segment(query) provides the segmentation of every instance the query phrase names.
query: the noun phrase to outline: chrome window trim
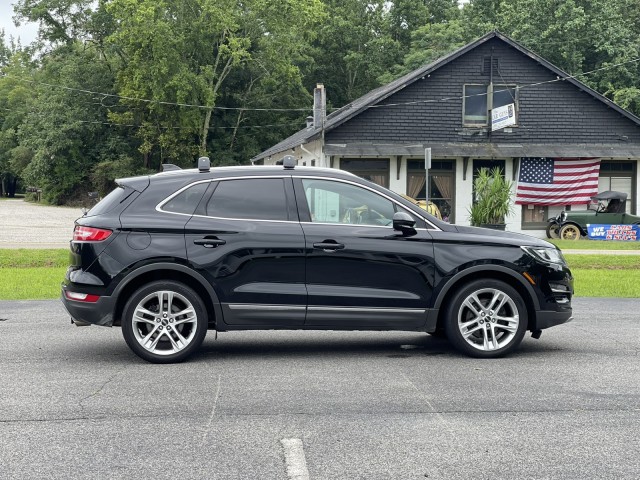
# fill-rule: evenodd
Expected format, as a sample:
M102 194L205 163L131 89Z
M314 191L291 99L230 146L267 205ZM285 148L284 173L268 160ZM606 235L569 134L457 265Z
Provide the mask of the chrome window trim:
M197 184L204 183L209 183L221 181L232 180L257 179L282 179L291 178L291 175L275 174L277 175L269 175L253 176L255 175L218 178L213 178L196 181L180 189L164 199L156 205L155 210L158 212L168 214L202 218L208 218L220 220L246 221L257 222L295 223L300 223L297 221L292 221L242 218L220 217L172 212L164 210L161 208L172 199L187 189Z
M420 218L431 228L418 228L415 230L424 231L441 231L441 229L431 223L428 219L408 208L406 206L385 194L367 186L350 180L319 176L303 175L298 176L282 174L273 174L275 175L245 176L239 176L219 178L212 178L196 181L185 186L164 199L156 205L155 210L161 213L219 220L260 222L283 223L290 223L341 226L354 227L389 228L389 225L385 226L381 225L356 225L339 223L307 222L243 218L220 217L192 214L187 214L176 212L171 212L161 209L165 204L185 190L197 184L204 183L209 183L217 181L252 179L282 179L291 178L310 179L341 182L363 188L383 197Z
M327 177L310 176L306 175L301 175L294 178L306 179L310 179L330 181L335 181L352 185L369 190L370 191L385 198L391 202L399 206L425 221L426 224L431 226L433 228L419 229L415 230L427 230L442 231L438 227L433 224L426 218L421 215L416 213L412 210L408 209L406 206L385 194L378 191L365 185L355 182L349 180ZM303 224L313 224L340 225L360 227L367 226L365 227L383 228L387 228L390 226L364 225L365 224L357 225L338 223L312 222L299 222Z

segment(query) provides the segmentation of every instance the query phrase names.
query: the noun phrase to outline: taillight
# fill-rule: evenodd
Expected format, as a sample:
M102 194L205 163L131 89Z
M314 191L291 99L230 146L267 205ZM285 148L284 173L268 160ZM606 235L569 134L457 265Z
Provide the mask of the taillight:
M112 230L91 227L81 226L75 226L73 237L73 241L92 242L97 242L102 241L106 239L112 234Z
M73 292L65 290L64 294L67 299L75 301L91 303L95 303L99 300L100 296L92 294L81 293L77 292Z

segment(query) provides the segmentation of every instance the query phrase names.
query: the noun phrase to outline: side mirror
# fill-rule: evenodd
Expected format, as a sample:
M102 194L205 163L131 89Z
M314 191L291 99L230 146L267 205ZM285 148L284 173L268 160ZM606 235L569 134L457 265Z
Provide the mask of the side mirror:
M414 233L415 231L414 227L416 222L408 213L400 211L402 212L396 212L393 216L393 229L402 232L403 234L408 233Z

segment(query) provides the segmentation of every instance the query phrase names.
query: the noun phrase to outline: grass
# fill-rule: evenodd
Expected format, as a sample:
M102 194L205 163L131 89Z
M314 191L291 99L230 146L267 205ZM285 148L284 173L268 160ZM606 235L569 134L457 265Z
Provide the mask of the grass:
M69 261L69 249L0 249L0 300L21 300L57 298L60 294L60 284L64 277Z
M65 249L35 250L26 249L8 250L0 250L0 300L52 299L60 296L60 283L63 279L69 260L69 252ZM566 253L565 256L575 278L574 284L576 297L623 297L640 298L640 255L615 255L597 254L591 255Z
M0 283L0 300L20 300L49 299L58 298L60 295L60 285L65 276L66 267L28 267L26 268L2 268L0 272L2 276Z
M640 250L640 242L609 241L587 240L575 240L545 239L563 250L579 249L594 250Z
M572 271L576 269L583 270L640 270L640 255L617 255L595 254L575 254L565 253L564 256L568 264Z
M629 298L636 298L640 297L640 270L625 270L621 271L611 270L577 269L571 269L574 276L575 297L606 297Z
M0 268L25 268L48 267L67 267L69 264L69 249L0 249Z

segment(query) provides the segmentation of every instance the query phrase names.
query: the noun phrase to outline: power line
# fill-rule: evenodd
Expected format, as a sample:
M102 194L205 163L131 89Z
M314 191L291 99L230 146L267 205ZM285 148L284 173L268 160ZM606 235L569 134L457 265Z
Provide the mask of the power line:
M273 111L284 112L298 111L299 112L312 110L309 108L294 108L290 109L268 108L217 107L204 106L200 105L174 102L169 102L147 99L143 99L82 89L75 88L27 79L4 73L1 76L34 84L44 85L49 87L56 88L88 94L121 99L172 106L188 107L204 109L241 111L258 111L269 112ZM602 67L589 71L545 81L521 85L516 86L519 90L552 83L573 79L590 75L601 71L613 69L627 64L639 62L640 56L633 59ZM409 102L392 103L373 105L368 106L367 108L381 108L399 106L445 102L473 97L486 96L487 92L475 94L446 97L439 99L418 100ZM333 111L344 109L345 106L329 109ZM503 90L494 90L494 93L504 91L509 89Z
M257 108L235 107L226 107L212 106L174 102L169 102L158 100L132 97L89 90L42 82L15 76L10 74L2 73L1 76L11 78L16 80L44 86L93 95L97 95L105 97L117 98L125 100L171 106L175 106L191 108L196 108L208 110L221 110L244 111L278 111L282 112L295 111L308 111L312 109L308 108Z

